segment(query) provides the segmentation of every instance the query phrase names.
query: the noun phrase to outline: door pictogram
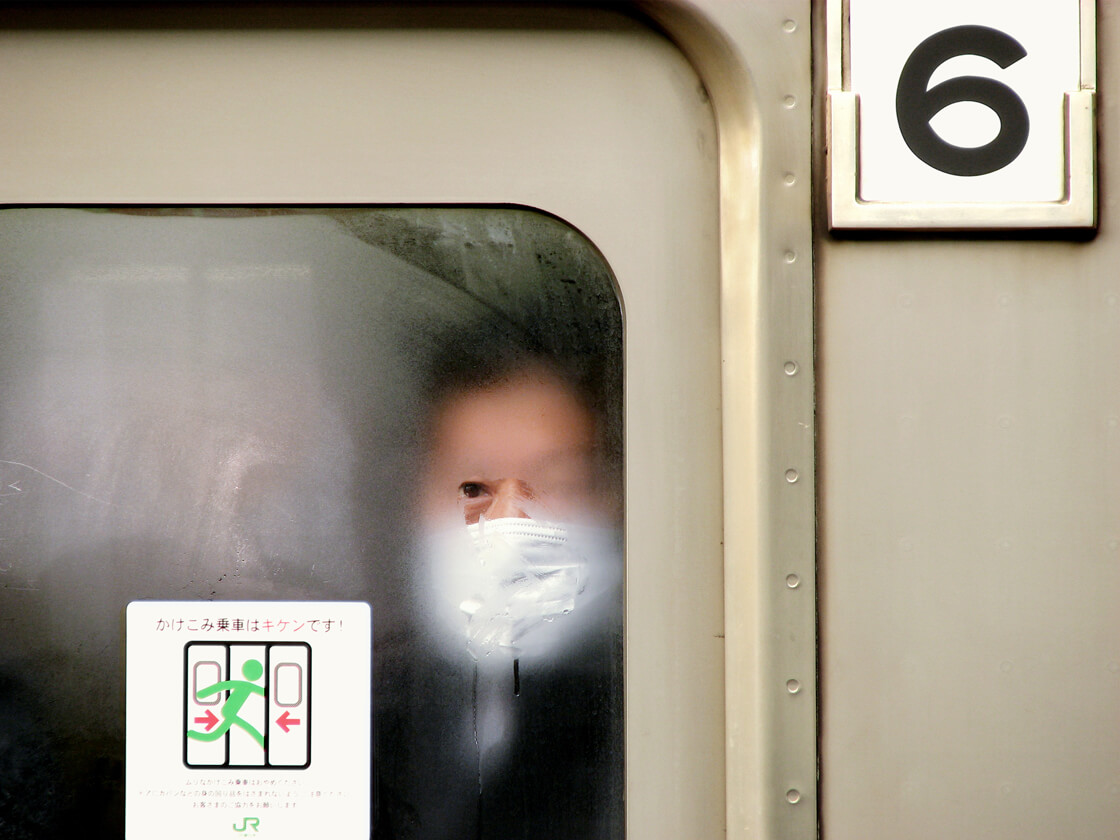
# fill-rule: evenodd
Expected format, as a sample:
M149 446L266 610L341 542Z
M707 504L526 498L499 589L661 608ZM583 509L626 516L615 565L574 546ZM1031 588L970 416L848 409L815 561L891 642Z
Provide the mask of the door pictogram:
M184 704L183 761L188 767L215 768L283 767L302 770L311 764L311 648L303 642L190 642L184 645Z

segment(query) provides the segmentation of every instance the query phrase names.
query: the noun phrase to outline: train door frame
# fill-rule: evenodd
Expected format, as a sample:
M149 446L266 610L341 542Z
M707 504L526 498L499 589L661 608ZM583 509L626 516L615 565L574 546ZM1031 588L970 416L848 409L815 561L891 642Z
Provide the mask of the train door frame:
M605 5L666 36L695 71L710 102L716 141L718 243L712 244L718 286L720 379L719 416L722 477L723 602L707 608L723 612L722 665L724 779L722 824L730 838L809 838L817 832L814 350L813 337L811 5L807 0L777 0L762 4L677 0ZM40 123L27 125L3 144L4 155L21 162L0 179L0 203L6 205L351 203L354 194L330 189L301 193L301 185L255 192L234 187L175 191L156 172L155 187L143 187L139 172L118 168L128 157L105 146L106 138L123 141L128 123L109 124L85 103L71 103L89 119L88 130L99 133L95 147L79 129L76 139L42 142L57 111ZM647 836L633 816L655 800L650 777L676 773L696 747L674 742L672 715L710 716L712 709L678 706L660 713L636 700L665 677L653 670L657 650L627 657L628 831ZM393 192L401 185L389 178L368 203L522 203L498 192L424 187ZM451 15L459 28L492 26L495 19L473 5L410 9L407 4L393 10L386 25L408 24L411 16ZM626 628L630 653L658 619L632 599ZM555 25L556 9L533 4L516 13L525 31ZM20 93L27 113L49 100L49 81ZM29 49L43 33L18 25L3 33L8 50L20 37ZM672 603L671 581L665 579L648 607ZM82 36L81 14L55 31L73 39ZM688 637L683 649L671 654L676 669L700 641ZM161 27L173 27L181 10L168 5ZM589 10L577 3L558 12L577 16ZM554 202L541 208L564 216L562 204ZM689 619L686 636L705 624ZM129 29L128 38L141 39L143 31ZM670 787L694 782L670 779Z

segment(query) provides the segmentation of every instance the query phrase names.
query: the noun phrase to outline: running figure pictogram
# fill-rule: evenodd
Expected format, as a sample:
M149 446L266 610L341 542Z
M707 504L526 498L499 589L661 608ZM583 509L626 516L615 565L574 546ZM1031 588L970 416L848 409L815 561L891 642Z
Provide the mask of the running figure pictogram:
M210 732L187 731L187 736L200 741L214 741L222 737L232 726L237 725L245 731L263 748L264 744L264 737L253 725L239 716L241 708L253 693L264 695L264 688L256 683L264 673L263 665L257 659L247 659L241 669L244 680L223 680L197 692L196 697L200 699L228 690L229 694L220 710L221 722Z

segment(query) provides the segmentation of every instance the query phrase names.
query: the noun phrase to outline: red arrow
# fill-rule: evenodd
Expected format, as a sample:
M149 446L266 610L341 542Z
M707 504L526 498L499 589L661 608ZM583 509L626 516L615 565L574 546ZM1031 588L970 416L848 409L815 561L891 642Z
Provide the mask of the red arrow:
M288 733L290 726L298 725L302 722L298 719L290 717L290 712L286 711L275 721L282 728L285 733Z
M205 724L206 731L208 732L219 722L219 718L210 710L207 710L205 716L198 717L194 718L194 722L197 723Z

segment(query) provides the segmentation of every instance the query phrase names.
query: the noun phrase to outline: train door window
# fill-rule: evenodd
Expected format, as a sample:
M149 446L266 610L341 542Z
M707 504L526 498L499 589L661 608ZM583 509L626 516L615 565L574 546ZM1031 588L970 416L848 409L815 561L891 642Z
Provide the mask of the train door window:
M20 459L0 462L6 495L2 555L8 576L38 596L12 595L6 613L20 631L8 639L7 656L24 663L54 657L91 673L79 691L53 671L23 668L23 694L42 715L46 735L99 731L116 688L115 614L122 599L367 600L376 618L374 703L380 831L402 837L418 822L426 837L514 833L620 836L623 818L622 465L621 311L609 269L587 240L551 216L510 208L251 209L225 208L31 208L0 211L5 397L0 412L0 446ZM75 784L95 775L88 738L72 736L53 758ZM32 776L7 791L43 815L54 811L52 789ZM179 662L147 662L150 678L174 682ZM271 641L268 629L224 628L230 638ZM276 674L274 702L292 707L290 685ZM71 605L61 616L35 609L43 599ZM76 640L105 640L105 646L81 653Z

